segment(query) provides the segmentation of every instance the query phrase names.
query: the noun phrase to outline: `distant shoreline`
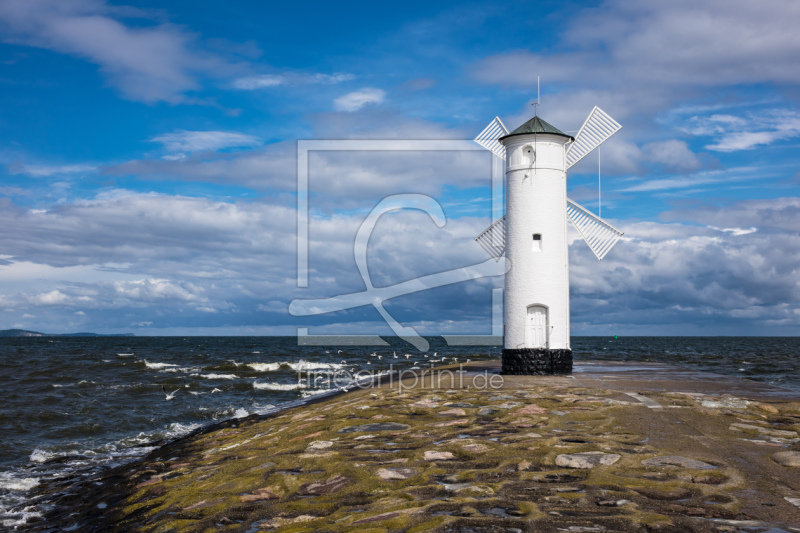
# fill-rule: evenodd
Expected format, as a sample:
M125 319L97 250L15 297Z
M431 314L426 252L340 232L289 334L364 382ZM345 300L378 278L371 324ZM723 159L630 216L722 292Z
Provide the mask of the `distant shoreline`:
M22 338L39 337L132 337L136 335L133 333L109 334L101 334L89 332L84 332L60 334L54 334L18 329L8 329L6 330L0 330L0 337Z

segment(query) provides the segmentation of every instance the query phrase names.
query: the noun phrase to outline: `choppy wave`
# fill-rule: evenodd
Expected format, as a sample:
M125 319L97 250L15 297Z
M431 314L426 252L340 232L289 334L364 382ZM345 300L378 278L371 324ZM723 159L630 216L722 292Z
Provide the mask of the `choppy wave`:
M194 376L198 376L207 379L238 379L239 376L232 374L224 374L210 373L208 374L191 374Z
M340 369L346 366L342 364L313 362L301 360L301 361L294 363L284 363L292 369L299 372L311 370L324 370L322 369L333 370Z
M55 449L51 450L37 448L29 455L29 461L37 465L35 471L42 474L44 478L53 480L72 476L77 472L95 471L105 465L116 465L144 455L157 448L151 445L154 441L169 440L188 434L202 425L194 423L188 424L172 423L162 429L152 432L145 432L103 445L98 448L81 450L75 449ZM0 472L0 523L3 527L16 528L24 526L33 518L41 517L41 510L36 506L27 505L28 499L27 492L41 484L42 478L29 476L24 469ZM247 416L247 410L243 410L234 412L233 417ZM55 463L45 464L57 459Z
M262 404L254 403L253 406L255 410L255 413L260 414L265 414L276 410L278 408L272 404Z
M181 423L175 422L170 424L163 429L149 432L140 432L138 435L124 438L114 444L123 447L141 446L148 443L159 440L169 440L183 436L202 426L196 423Z
M147 368L152 369L161 369L180 366L176 364L162 363L156 363L146 361L148 360L143 360L144 363Z
M13 477L8 473L2 473L0 476L0 490L21 491L27 491L39 485L39 478L33 477Z
M41 516L40 510L35 507L26 504L27 493L40 484L40 478L31 476L28 472L0 472L0 526L11 528L16 528L24 525L32 518Z
M148 452L154 448L145 445L155 441L168 440L183 436L202 426L196 423L182 423L174 422L159 430L138 433L112 442L107 443L95 448L89 448L81 450L76 448L48 449L35 448L28 458L30 462L40 464L59 458L75 458L75 460L85 460L89 458L98 461L103 461L123 457L135 457Z
M43 463L62 455L58 453L39 449L37 448L30 454L29 459L31 462L38 463ZM77 453L76 451L72 454Z
M334 389L312 389L310 390L302 390L301 394L303 398L306 398L330 392Z
M31 518L40 518L42 515L34 506L27 506L18 512L6 513L2 513L6 516L10 517L2 520L2 524L4 527L15 528L26 525Z
M167 373L177 373L181 372L190 373L198 373L201 369L197 367L179 367L175 367L167 368L159 371Z
M347 366L339 363L316 362L301 360L296 362L285 361L265 363L257 362L244 364L248 367L257 372L275 372L282 369L287 370L291 370L297 372L305 372L313 370L336 370L344 368Z
M273 383L253 382L253 388L257 390L285 391L291 391L305 389L307 388L307 385L300 383L285 384Z
M275 372L281 368L282 363L247 363L246 366L257 372Z

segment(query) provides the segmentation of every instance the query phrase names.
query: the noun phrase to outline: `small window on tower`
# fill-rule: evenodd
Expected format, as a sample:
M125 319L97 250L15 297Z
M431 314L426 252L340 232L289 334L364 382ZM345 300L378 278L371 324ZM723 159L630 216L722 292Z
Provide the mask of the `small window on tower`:
M523 150L524 158L524 163L532 166L535 162L536 158L536 153L534 147L531 145L526 145Z
M533 234L533 252L537 252L542 250L542 235L540 234Z

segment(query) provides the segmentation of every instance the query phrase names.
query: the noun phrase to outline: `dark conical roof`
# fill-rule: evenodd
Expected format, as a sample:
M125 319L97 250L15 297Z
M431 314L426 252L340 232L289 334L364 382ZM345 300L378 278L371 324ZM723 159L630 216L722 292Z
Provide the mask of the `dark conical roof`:
M535 116L516 129L499 139L501 140L512 136L528 134L541 133L552 134L564 136L574 140L572 136L566 134L540 118Z

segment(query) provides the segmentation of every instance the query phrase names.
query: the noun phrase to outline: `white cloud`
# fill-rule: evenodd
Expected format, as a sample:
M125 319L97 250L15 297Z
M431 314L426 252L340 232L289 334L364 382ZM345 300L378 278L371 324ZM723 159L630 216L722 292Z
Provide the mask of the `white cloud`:
M179 153L168 154L169 158L155 159L135 160L105 168L103 172L110 175L134 175L140 178L159 179L166 177L172 179L244 185L257 189L288 190L296 188L296 143L282 142L251 150L229 153L207 153L199 152L187 154Z
M727 152L750 149L760 145L767 145L785 136L777 132L740 132L727 135L724 139L715 144L706 145L707 149L723 152Z
M287 73L285 74L269 74L239 78L233 81L233 88L243 90L255 90L286 85L304 85L311 84L332 85L355 79L354 75L345 73L323 74L325 73L307 74Z
M240 78L233 82L233 86L238 89L245 90L252 90L283 85L286 83L286 79L282 76L276 75L263 75L259 76Z
M374 88L365 88L352 92L339 97L334 100L334 107L337 111L352 112L356 111L369 104L378 104L383 102L385 98L385 91Z
M695 135L706 135L723 134L732 129L742 129L747 126L747 121L741 117L723 114L715 114L708 116L693 116L683 123L682 130Z
M751 234L757 231L757 227L745 228L735 228L737 227L729 228L720 228L713 226L707 226L710 228L719 231L729 233L735 236Z
M9 173L14 174L22 174L37 178L63 175L81 174L95 171L97 167L93 165L80 164L66 165L27 165L19 162L15 162L7 166Z
M204 75L214 76L232 72L236 69L220 57L201 50L195 35L178 26L169 24L127 26L113 17L120 13L144 18L145 13L139 10L108 5L102 0L0 0L0 31L5 42L43 48L79 57L98 65L109 84L115 87L128 99L150 103L164 101L175 103L189 101L185 93L201 89L199 76Z
M185 282L175 282L165 279L143 279L134 281L120 281L114 282L110 285L116 295L130 301L143 301L150 302L165 299L183 301L195 301L204 299L199 295L203 290L191 283Z
M762 334L779 323L786 335L800 325L800 318L792 312L800 302L800 238L789 227L800 222L800 197L774 200L745 201L723 207L701 206L665 213L668 223L624 221L616 222L626 235L602 262L597 262L578 235L570 250L570 263L573 294L573 323L582 334L596 332L591 323L618 324L627 330L655 334L736 334ZM757 221L759 228L742 226ZM710 222L716 223L714 228L704 226Z
M314 83L327 84L336 84L341 83L346 81L350 81L356 78L356 76L352 74L344 73L327 74L317 73L319 74L314 74L308 77L309 80Z
M171 133L167 133L154 137L149 141L161 143L166 150L173 152L213 151L236 147L249 147L261 145L261 140L254 136L236 132L220 131L191 131L181 130Z
M310 227L310 289L295 288L295 214L290 208L254 203L227 204L206 199L115 193L77 204L56 206L46 212L0 211L0 224L19 230L0 236L0 246L15 263L0 266L3 277L25 273L17 264L29 265L38 282L29 286L13 279L0 285L3 317L10 324L23 312L37 315L37 329L55 332L66 314L74 316L74 308L104 310L101 319L93 312L91 327L122 330L133 323L162 328L268 325L278 328L302 325L302 320L278 311L296 297L322 297L363 290L364 285L353 261L353 238L365 215L356 213L325 216L313 212ZM602 262L598 262L577 234L572 236L570 256L575 334L596 332L603 324L627 324L643 333L699 332L696 324L710 324L714 332L727 333L748 316L755 333L800 326L800 315L792 312L800 303L800 236L800 198L740 202L720 207L709 205L663 213L664 222L609 221L627 234ZM440 229L421 211L405 210L382 216L371 239L367 258L374 285L383 286L482 261L486 258L471 239L491 222L485 217L451 219ZM404 324L419 323L432 333L438 327L476 329L490 320L478 311L489 304L489 289L497 279L456 285L393 300L388 308ZM317 324L379 322L375 312L361 309L348 314L319 317Z
M279 313L286 313L288 309L288 304L284 302L274 300L264 304L257 304L257 310L259 311Z
M686 142L677 140L668 140L649 143L642 146L642 152L645 158L652 162L658 163L668 168L672 168L682 171L694 171L699 169L703 165L699 157L693 152L689 148Z
M37 294L29 298L29 303L36 305L44 305L48 306L53 305L68 305L72 302L70 297L58 290L53 290L46 293Z
M707 145L706 149L723 152L728 152L751 149L761 146L769 145L779 141L800 136L800 113L784 109L773 109L754 112L749 112L743 116L734 116L722 114L716 114L709 116L692 116L681 129L694 135L713 136L720 138L717 142Z
M475 80L500 87L536 88L537 75L547 84L558 88L558 93L547 96L540 113L562 130L577 129L593 105L598 105L626 127L610 144L623 140L650 141L654 132L662 132L663 128L653 128L650 120L663 118L662 114L673 105L688 106L701 102L710 113L717 103L754 105L752 86L761 84L768 97L775 87L800 83L800 70L795 66L800 47L800 4L793 0L773 0L768 7L746 0L677 0L668 2L615 0L605 0L596 7L578 9L569 19L559 38L542 51L514 51L490 56L475 62L469 71ZM795 136L785 131L753 128L706 146L710 150L729 151L762 145ZM523 114L528 119L531 111L526 105Z
M713 170L697 172L692 174L671 176L664 178L651 178L637 179L634 184L617 188L616 192L637 192L660 191L710 185L725 184L762 179L769 175L764 168L754 167L741 167L724 170Z
M43 305L55 305L65 303L68 299L66 295L56 289L47 293L37 295L32 298L31 301L38 304Z
M598 152L592 153L574 167L571 173L586 173L597 174L598 154L601 158L603 175L622 175L641 174L652 168L662 171L690 172L699 170L705 166L700 156L692 151L686 142L674 139L645 143L641 147L622 138L613 138L608 142L604 143Z
M469 188L489 185L491 173L491 160L488 152L478 151L358 151L331 151L311 151L309 159L310 184L316 207L329 211L334 207L341 209L362 208L366 205L373 205L385 195L406 189L438 196L445 187ZM297 168L296 145L287 142L272 144L256 149L237 152L211 154L199 152L170 160L136 160L104 169L104 173L114 175L134 175L139 178L158 179L165 178L242 185L258 190L294 192L297 186ZM403 147L400 141L394 147Z
M800 16L800 6L792 0L774 0L767 9L746 0L677 0L669 2L631 2L624 0L607 0L596 8L584 9L574 14L561 43L571 49L571 53L546 55L518 52L498 55L478 63L473 73L479 79L496 83L535 84L537 75L556 81L596 80L610 86L621 86L644 82L666 86L710 85L769 82L799 82L800 74L793 66L800 41L796 26Z

